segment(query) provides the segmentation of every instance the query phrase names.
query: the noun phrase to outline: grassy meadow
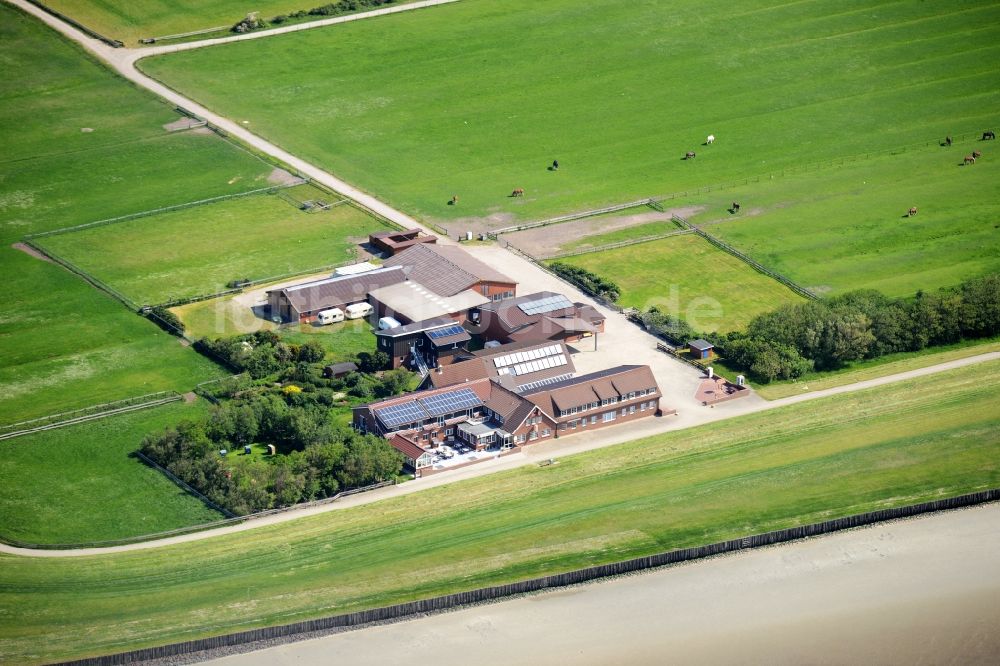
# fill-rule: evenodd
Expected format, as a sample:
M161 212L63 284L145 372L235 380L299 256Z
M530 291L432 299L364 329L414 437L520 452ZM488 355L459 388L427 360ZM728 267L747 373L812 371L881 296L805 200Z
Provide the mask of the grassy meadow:
M174 110L119 79L36 21L7 5L0 5L0 54L7 74L0 81L0 222L0 275L9 291L0 316L0 423L8 423L159 390L188 390L197 383L223 374L215 365L58 266L36 259L11 247L22 235L265 186L272 167L212 135L187 132L169 134L162 127L178 117Z
M184 419L198 418L207 410L204 401L192 404L176 403L72 426L0 441L0 502L4 507L0 520L0 539L12 539L41 544L66 544L131 537L218 520L223 516L179 488L159 472L129 455L137 449L146 434L159 431Z
M1000 417L992 391L1000 388L1000 362L992 362L971 373L963 370L724 421L561 459L558 466L524 468L428 490L408 496L255 530L249 540L244 533L158 549L102 556L52 559L0 556L0 607L20 610L0 615L0 655L4 660L33 663L97 654L376 606L554 572L887 507L996 487L1000 480Z
M872 288L893 296L911 296L918 291L956 285L969 277L1000 271L1000 229L997 206L1000 201L1000 149L989 142L963 140L949 149L935 146L756 183L706 195L699 200L706 210L690 219L772 269L821 294L833 294L860 288ZM960 166L963 156L979 149L984 155L974 166ZM742 209L736 216L725 211L733 200L741 201ZM906 217L911 205L919 208L916 217Z
M755 316L784 304L803 300L799 296L778 282L757 272L743 262L713 246L701 237L691 234L631 245L620 248L566 257L558 261L585 269L613 280L622 289L618 302L622 306L643 309L653 306L686 320L698 330L727 332L741 328Z
M256 132L409 212L444 224L463 218L532 219L725 182L794 165L943 139L945 134L973 133L995 124L1000 106L993 63L1000 54L1000 4L974 1L781 3L774 0L753 0L736 6L719 0L674 2L488 0L466 0L452 5L365 22L141 60L141 69L228 116L248 119ZM508 197L514 187L525 188L524 198ZM708 133L718 137L713 146L702 146ZM325 67L301 67L310 60L328 63ZM461 198L458 206L445 205L454 193ZM681 159L690 149L698 152L696 160ZM559 171L546 169L556 158Z
M366 240L369 233L385 229L383 224L368 214L347 204L314 213L303 212L275 194L262 194L208 204L40 239L41 245L92 274L140 304L153 304L226 290L228 281L245 278L253 280L295 273L353 260L357 244ZM285 191L298 199L312 198L316 191L310 186L298 186Z

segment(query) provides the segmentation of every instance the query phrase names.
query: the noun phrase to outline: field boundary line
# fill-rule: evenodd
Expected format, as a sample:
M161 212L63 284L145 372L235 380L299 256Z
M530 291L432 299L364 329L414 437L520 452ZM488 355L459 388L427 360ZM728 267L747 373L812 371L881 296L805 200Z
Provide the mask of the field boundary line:
M680 229L671 232L643 237L635 239L631 239L605 245L575 250L541 257L538 259L547 261L616 249L633 245L651 242L668 238L695 233L694 229Z
M127 307L134 312L139 312L139 307L130 299L102 281L71 262L59 256L30 240L26 239L21 242L47 257L67 270L77 275L100 291L104 292Z
M762 274L776 280L797 294L810 300L818 300L819 296L813 292L801 286L784 276L764 266L739 250L692 224L674 213L671 217L680 224L690 229L716 247L737 258Z
M501 228L487 232L494 239L503 234L508 234L576 220L624 210L646 206L654 207L654 203L659 204L652 199L644 199L637 201L612 205L597 209L577 212L533 222Z
M248 630L211 637L66 662L75 666L109 666L187 654L322 631L355 627L436 612L558 588L573 586L600 579L644 571L723 554L758 548L919 515L974 506L997 501L1000 497L1000 489L990 489L954 497L851 515L811 524L749 535L706 545L674 550L551 575L392 605L287 624Z
M85 34L106 44L114 48L121 48L125 46L122 41L108 38L80 23L74 19L62 13L47 6L39 0L25 0L45 12L71 25L81 31Z
M89 229L128 221L189 208L245 197L263 194L271 194L281 190L308 184L308 179L304 182L284 185L275 185L264 188L259 188L244 192L222 195L205 199L167 206L77 225L25 235L22 240L32 240L51 236L68 234Z
M160 392L82 408L73 411L40 417L31 420L0 426L0 440L4 440L48 430L84 423L106 417L163 405L182 400L182 396L174 390ZM30 425L42 421L49 421L38 425Z

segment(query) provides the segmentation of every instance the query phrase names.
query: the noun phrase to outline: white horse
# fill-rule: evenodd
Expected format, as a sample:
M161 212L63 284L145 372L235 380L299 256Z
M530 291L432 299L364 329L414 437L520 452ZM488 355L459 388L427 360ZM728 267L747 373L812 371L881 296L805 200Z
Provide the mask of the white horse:
M706 144L709 145L713 144L715 140L715 136L710 134L708 136L706 140Z

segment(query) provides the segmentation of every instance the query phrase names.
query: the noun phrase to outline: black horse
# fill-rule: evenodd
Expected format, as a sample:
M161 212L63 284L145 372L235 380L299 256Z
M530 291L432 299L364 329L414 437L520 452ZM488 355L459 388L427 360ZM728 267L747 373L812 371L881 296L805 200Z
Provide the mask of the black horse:
M995 139L995 135L994 131L990 130L987 131L982 134L982 140L993 140Z

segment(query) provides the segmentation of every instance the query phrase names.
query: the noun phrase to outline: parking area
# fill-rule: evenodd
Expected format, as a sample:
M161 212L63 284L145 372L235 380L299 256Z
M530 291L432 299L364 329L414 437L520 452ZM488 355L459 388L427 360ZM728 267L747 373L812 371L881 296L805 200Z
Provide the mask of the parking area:
M431 469L436 472L462 467L470 464L495 459L501 454L500 448L482 451L478 451L461 441L455 441L441 445L435 450L436 454L433 459Z
M615 366L633 364L650 366L662 392L661 406L687 412L694 408L707 409L695 398L703 377L700 371L665 354L656 349L657 339L616 311L601 306L587 295L526 259L496 245L469 245L464 248L475 257L504 273L518 276L519 283L518 290L519 295L543 291L562 293L572 300L590 304L606 316L605 332L570 345L578 375L599 371ZM743 403L759 400L754 393Z

